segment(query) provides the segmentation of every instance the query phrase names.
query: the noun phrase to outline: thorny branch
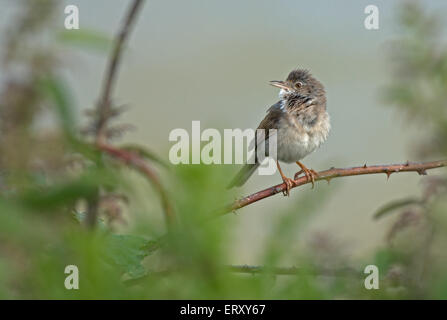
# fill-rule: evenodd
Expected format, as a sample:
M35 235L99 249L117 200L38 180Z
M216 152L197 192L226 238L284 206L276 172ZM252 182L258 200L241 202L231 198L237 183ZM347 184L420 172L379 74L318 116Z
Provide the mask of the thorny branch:
M341 177L360 175L385 173L389 179L390 174L404 172L416 172L421 175L427 175L426 170L443 167L447 166L447 160L442 160L440 161L418 163L412 163L408 162L403 164L366 166L366 164L360 167L344 168L333 168L323 171L318 172L318 176L316 177L315 181L325 180L329 183L331 179ZM224 214L242 208L260 200L285 191L286 187L285 183L282 183L255 193L240 199L216 212L219 214ZM310 182L305 176L298 177L295 175L293 188L304 185Z

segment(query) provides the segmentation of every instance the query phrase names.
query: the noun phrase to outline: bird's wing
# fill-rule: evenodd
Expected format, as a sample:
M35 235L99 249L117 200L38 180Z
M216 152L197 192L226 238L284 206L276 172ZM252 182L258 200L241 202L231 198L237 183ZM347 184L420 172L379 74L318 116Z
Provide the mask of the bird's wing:
M263 129L267 131L266 136L268 135L268 130L271 129L277 129L278 127L278 121L279 119L285 111L284 112L284 107L283 102L279 101L273 105L267 110L267 114L263 120L260 123L257 129Z
M279 101L271 106L266 112L269 113L272 111L276 111L276 110L280 111L284 111L284 106L285 108L284 102L280 100L281 101Z
M283 103L280 101L273 105L267 110L267 114L263 120L262 120L257 129L264 129L264 136L258 137L256 134L256 149L262 144L264 144L266 140L267 142L264 146L264 150L268 150L268 143L268 139L272 137L272 135L277 134L277 130L273 133L269 131L272 129L278 129L279 119L284 116Z
M268 139L272 136L268 129L278 129L278 122L280 114L283 113L282 107L283 105L280 101L268 108L266 117L262 120L257 129L264 129L265 136L259 137L255 133L255 141L253 142L255 147L255 163L251 164L245 164L244 166L230 183L227 188L230 188L236 186L241 186L246 182L259 166L259 162L257 160L257 154L258 146L263 147L268 151ZM249 147L253 149L253 145ZM267 143L264 142L267 140ZM261 145L264 144L264 146Z

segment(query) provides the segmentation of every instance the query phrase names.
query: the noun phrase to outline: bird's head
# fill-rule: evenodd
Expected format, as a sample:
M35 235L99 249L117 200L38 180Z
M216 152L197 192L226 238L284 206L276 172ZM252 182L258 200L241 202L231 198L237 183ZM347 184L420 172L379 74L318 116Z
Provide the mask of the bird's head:
M270 81L270 85L280 88L279 96L281 100L287 100L294 97L309 97L311 96L316 98L323 97L325 93L323 85L317 80L306 70L301 69L297 69L290 72L286 80L284 81Z

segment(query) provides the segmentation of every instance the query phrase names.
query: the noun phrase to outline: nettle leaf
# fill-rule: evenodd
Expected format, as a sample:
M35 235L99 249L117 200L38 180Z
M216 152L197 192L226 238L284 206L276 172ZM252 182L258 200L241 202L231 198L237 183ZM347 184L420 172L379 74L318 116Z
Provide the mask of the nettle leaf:
M381 207L373 216L374 219L378 219L396 210L409 205L423 205L423 203L420 199L414 198L408 198L406 199L402 199L390 202Z
M112 235L109 236L106 257L109 260L132 278L138 278L146 274L146 270L141 263L144 258L152 253L157 247L157 242L140 236L130 235Z

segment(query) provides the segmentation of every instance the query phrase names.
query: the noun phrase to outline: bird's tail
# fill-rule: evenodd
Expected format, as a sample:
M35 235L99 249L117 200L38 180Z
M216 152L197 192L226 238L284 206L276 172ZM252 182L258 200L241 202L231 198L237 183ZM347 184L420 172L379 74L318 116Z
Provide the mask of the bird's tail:
M254 164L245 164L244 166L233 179L229 185L228 184L227 189L229 189L238 186L236 187L242 186L246 182L259 166L259 162Z

